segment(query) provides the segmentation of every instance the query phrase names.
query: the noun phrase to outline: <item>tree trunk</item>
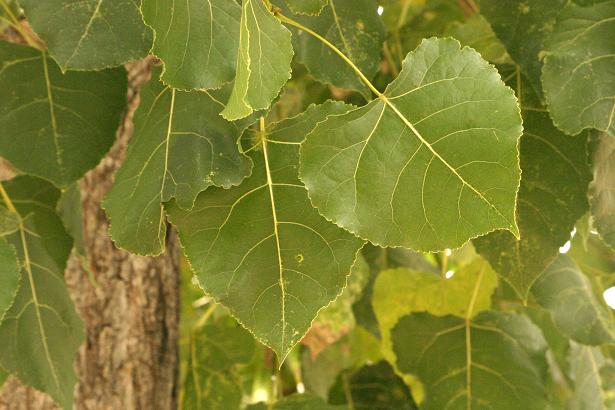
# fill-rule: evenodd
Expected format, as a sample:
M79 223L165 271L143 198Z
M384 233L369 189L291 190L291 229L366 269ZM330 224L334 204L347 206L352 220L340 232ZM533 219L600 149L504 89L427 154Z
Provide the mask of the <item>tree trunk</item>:
M179 304L179 274L177 241L173 235L169 236L166 254L159 257L139 257L117 249L108 237L108 222L99 205L113 183L113 175L124 158L127 142L132 132L132 117L138 103L138 88L149 76L150 59L129 65L129 105L124 122L118 133L118 140L108 155L97 168L89 172L81 181L84 237L87 261L75 255L71 256L65 276L72 297L86 328L86 339L79 351L75 366L79 380L75 390L75 409L174 409L176 404L178 372ZM47 409L55 407L46 397L12 378L7 381L0 395L0 409Z

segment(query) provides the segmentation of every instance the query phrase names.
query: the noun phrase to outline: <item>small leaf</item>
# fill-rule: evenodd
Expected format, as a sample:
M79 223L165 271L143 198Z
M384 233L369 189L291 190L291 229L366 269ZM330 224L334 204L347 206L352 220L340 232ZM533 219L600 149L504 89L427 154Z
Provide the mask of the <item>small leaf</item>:
M247 364L254 354L254 340L248 332L237 326L231 327L218 324L208 326L197 330L190 340L190 349L185 380L183 387L181 408L188 409L200 409L223 410L239 409L242 397L242 389L240 377L238 371L239 366Z
M116 66L145 57L148 53L152 43L152 30L144 24L137 2L133 0L85 0L81 1L69 0L20 0L19 4L23 7L29 23L46 44L51 55L63 70L96 70Z
M17 170L46 179L61 187L66 187L79 178L88 170L96 166L115 140L115 134L125 107L127 86L126 73L123 68L93 72L70 72L62 75L58 66L46 54L32 48L0 41L0 129L8 131L0 134L0 155L9 161Z
M329 0L284 0L293 13L298 14L316 15L320 14L323 8L328 4Z
M461 47L456 40L431 38L425 41L405 59L403 68L398 78L390 84L382 97L346 114L333 116L318 125L302 145L300 175L308 190L312 202L326 218L375 244L386 246L403 246L422 251L433 251L459 247L469 239L496 229L507 229L518 236L514 210L520 175L517 143L522 129L518 106L511 90L505 87L496 71L473 50Z
M560 255L538 279L532 289L532 293L539 304L550 311L556 326L565 335L582 344L595 345L615 342L615 323L609 316L606 306L594 296L590 283L571 258L566 255Z
M174 88L186 90L193 89L207 89L218 88L234 78L238 51L241 9L235 1L223 0L190 0L182 2L171 0L143 0L141 6L145 21L156 31L153 52L165 62L162 81Z
M581 7L571 3L564 8L559 15L553 32L549 37L546 45L547 51L544 64L542 78L547 102L555 125L569 135L575 135L588 128L593 128L606 132L615 137L615 78L612 72L615 58L615 44L612 40L615 35L615 1L610 1L587 7Z
M266 7L262 0L243 0L241 19L239 50L237 59L235 83L226 107L222 112L222 116L228 120L235 120L246 117L254 111L268 108L291 75L291 62L293 55L293 49L291 43L291 34Z
M73 240L75 249L80 256L85 256L86 252L83 234L83 217L80 184L78 182L72 184L65 190L61 194L56 207L56 211L62 222L66 230Z
M125 162L115 175L115 183L102 204L111 220L110 234L118 246L138 254L161 254L165 248L166 226L162 203L174 198L182 208L191 209L198 193L213 185L228 188L239 183L250 173L251 165L249 158L239 152L238 141L243 129L240 125L226 121L219 114L223 107L218 98L228 95L228 88L213 93L201 92L183 92L163 85L157 78L155 70L153 80L141 89L141 103L135 115L135 134L131 140Z
M493 30L504 45L512 58L520 67L522 72L529 78L529 83L536 94L542 96L541 74L542 60L540 54L543 49L543 45L545 38L553 29L556 17L565 4L567 0L510 0L503 4L501 0L480 0L481 12L491 24Z
M447 32L451 36L459 40L462 45L471 47L481 54L484 59L495 64L502 64L511 63L511 59L504 46L496 36L488 21L480 14L474 14L466 21L462 23L457 23L448 28Z
M473 241L477 251L488 260L496 272L511 285L521 298L525 300L534 281L555 259L559 253L559 248L569 240L576 221L588 210L587 190L591 175L587 162L587 137L570 138L554 127L547 113L528 109L523 109L524 132L520 143L522 176L517 205L517 221L521 235L519 240L508 232L494 232Z
M543 374L546 369L545 353L546 344L538 328L523 316L509 313L493 312L483 312L471 321L451 316L436 317L426 313L416 313L402 318L391 333L399 370L417 375L426 388L425 400L421 404L421 409L427 410L491 408L501 410L542 410L546 407Z
M385 38L385 30L377 14L377 3L373 0L329 0L319 16L293 16L294 20L323 36L345 54L370 80L378 71L381 51ZM370 91L358 78L349 66L335 53L320 41L309 34L293 28L293 44L297 54L297 59L304 64L317 80L343 88L356 90L362 93L366 98L370 98Z
M612 249L615 250L615 138L603 134L598 137L598 141L594 149L593 158L593 168L594 178L590 188L590 197L591 213L593 220L593 224L604 242Z
M21 223L19 231L7 237L8 242L16 249L21 267L21 284L13 304L0 325L0 338L3 342L3 347L0 351L0 366L29 385L48 394L64 408L72 408L74 387L77 380L74 372L73 361L84 337L82 324L76 313L64 281L64 271L72 243L55 211L60 192L47 182L33 177L22 176L3 183L19 214Z
M14 302L16 294L18 290L20 282L20 269L15 248L4 239L0 237L0 325L5 314L10 308ZM0 208L0 210L4 210L6 208Z
M239 186L229 189L211 188L200 194L192 211L184 211L172 202L167 208L171 222L178 228L180 240L205 292L228 308L233 315L263 343L271 347L282 361L288 352L304 335L318 311L335 299L344 287L356 254L363 242L323 219L310 205L306 190L297 178L299 143L318 121L324 120L328 114L346 112L349 108L346 104L329 102L321 106L312 106L302 115L274 124L259 132L244 134L247 142L251 142L250 155L254 163L252 175Z

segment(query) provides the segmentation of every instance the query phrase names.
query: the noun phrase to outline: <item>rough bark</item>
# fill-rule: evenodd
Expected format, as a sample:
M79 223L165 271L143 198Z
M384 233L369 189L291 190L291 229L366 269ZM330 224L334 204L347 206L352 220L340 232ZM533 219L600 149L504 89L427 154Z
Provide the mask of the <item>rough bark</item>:
M139 257L117 249L108 237L108 222L99 205L113 182L113 175L124 158L127 142L132 132L132 116L138 103L138 88L149 76L149 60L129 65L129 106L123 124L118 132L118 140L110 152L97 168L89 172L81 181L84 237L87 260L71 255L65 277L72 297L86 329L86 340L80 349L75 365L79 381L75 390L75 409L172 409L176 407L178 371L179 280L178 249L176 238L169 236L166 254L159 257ZM0 410L44 409L55 408L45 396L11 378L0 393Z

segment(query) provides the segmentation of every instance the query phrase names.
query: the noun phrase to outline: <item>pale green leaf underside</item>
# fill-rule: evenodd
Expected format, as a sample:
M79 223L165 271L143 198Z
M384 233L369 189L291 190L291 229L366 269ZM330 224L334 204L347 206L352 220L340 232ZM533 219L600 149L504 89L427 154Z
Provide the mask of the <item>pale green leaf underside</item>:
M606 410L611 408L606 406L607 395L606 392L607 376L603 378L602 368L607 365L607 360L598 347L585 346L577 344L573 342L571 345L569 356L571 378L574 384L574 389L572 397L568 408L576 410Z
M0 130L0 155L11 162L20 171L44 178L59 186L65 187L82 176L86 171L96 166L115 140L115 133L126 103L126 74L123 68L92 72L69 72L64 75L53 61L36 49L0 41Z
M378 276L374 285L372 300L373 309L378 321L382 344L383 354L391 363L395 363L391 338L391 331L400 318L414 312L424 311L437 316L452 315L463 317L468 313L468 308L473 297L473 315L491 307L491 296L497 285L497 277L486 262L478 258L468 265L460 267L451 279L446 279L440 275L429 272L421 272L403 268L393 269L382 271Z
M425 399L421 404L422 410L462 409L545 410L544 383L541 376L542 368L546 365L544 357L546 344L539 329L523 316L508 313L484 312L471 321L451 316L436 317L426 313L416 313L402 318L392 332L393 343L399 370L417 375L425 387Z
M212 93L199 91L187 92L172 89L159 82L156 69L153 78L141 91L141 104L135 115L135 134L131 139L126 159L116 175L114 184L102 205L111 219L110 235L119 246L136 254L161 254L165 249L166 226L162 203L175 197L182 208L190 209L198 193L213 185L228 188L241 182L243 178L250 174L251 160L239 152L238 142L242 129L236 124L225 120L219 115L223 105L214 97L228 96L228 89Z
M281 359L285 358L290 348L302 338L320 309L329 304L343 290L357 251L363 242L322 218L311 206L305 189L297 177L299 143L318 121L324 120L329 112L346 112L349 106L339 103L328 103L323 106L313 106L305 114L267 127L264 139L261 133L248 133L247 137L255 136L249 153L254 162L252 175L239 186L228 189L211 188L200 194L192 211L188 213L170 202L167 209L171 222L177 227L184 250L205 292L229 309L232 314L262 342L271 347Z
M327 4L330 0L284 0L293 13L299 14L316 15L320 14L322 10Z
M551 312L555 324L563 334L583 344L596 345L615 342L615 322L611 319L604 303L595 297L589 281L570 257L566 255L560 255L538 279L532 289L532 293L538 303Z
M602 134L594 151L593 158L593 167L594 179L590 187L590 197L591 213L593 220L593 224L604 242L610 247L615 250L615 138L605 134Z
M19 226L19 220L14 213L10 212L8 209L0 207L0 237L10 234L18 230Z
M295 20L326 38L346 55L368 78L372 78L378 70L382 46L385 39L385 30L381 21L376 12L378 4L373 0L329 0L326 6L318 16L292 16ZM326 45L309 34L293 28L293 42L298 58L309 70L317 80L344 88L357 90L367 97L371 96L370 91L343 60Z
M21 267L21 284L13 304L0 326L0 339L3 347L0 351L0 366L29 385L48 394L64 408L72 408L74 386L76 382L73 363L77 350L83 339L82 323L76 313L64 282L64 271L72 243L54 209L60 192L47 182L31 177L19 177L4 184L20 215L23 223L19 231L7 237L17 252Z
M5 238L0 237L0 325L6 312L12 305L20 283L20 268L16 252L13 246L4 239ZM0 208L1 211L7 208Z
M151 48L153 35L151 30L144 23L136 0L20 0L20 4L24 9L29 23L45 43L51 55L64 70L92 70L118 66L130 61L145 57Z
M545 60L542 77L547 103L556 126L569 135L575 135L587 128L594 128L606 132L615 137L615 60L615 1L610 1L587 7L581 7L572 3L565 8L558 17L558 21L546 45L548 51Z
M236 75L233 90L226 107L221 113L223 117L229 120L234 120L246 117L256 110L265 109L269 107L291 75L291 62L293 55L293 49L291 43L291 34L265 6L264 2L260 0L243 0L239 38L239 47L236 66Z
M521 162L522 176L517 205L517 220L521 235L519 240L508 232L499 231L473 240L477 251L489 261L498 274L507 280L523 300L527 298L529 290L536 279L555 259L559 253L559 248L570 239L570 234L576 222L588 209L587 190L591 175L587 162L586 137L571 138L554 127L547 113L533 110L523 110L524 133L521 139Z
M186 1L170 0L143 0L141 6L145 21L156 31L153 52L164 61L165 67L162 77L164 83L178 89L207 89L218 88L223 84L232 80L234 76L238 50L241 9L235 1L223 0L190 0Z
M497 229L507 229L518 235L515 219L515 204L520 176L517 142L522 130L518 106L511 90L503 84L497 72L472 49L460 47L456 39L427 39L406 58L400 76L388 86L384 96L346 114L331 117L316 128L301 146L301 178L308 189L312 202L324 216L361 237L382 246L402 246L423 251L432 251L459 247L469 239Z

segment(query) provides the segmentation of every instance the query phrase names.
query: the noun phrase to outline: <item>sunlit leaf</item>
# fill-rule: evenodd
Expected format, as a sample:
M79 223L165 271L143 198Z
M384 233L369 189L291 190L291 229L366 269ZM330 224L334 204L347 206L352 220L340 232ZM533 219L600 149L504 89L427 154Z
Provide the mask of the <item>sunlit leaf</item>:
M20 215L20 230L7 237L8 242L16 249L21 267L21 284L14 302L0 326L0 338L3 342L0 352L0 366L29 385L48 394L64 408L72 408L74 386L77 381L73 366L73 361L84 336L81 322L76 313L65 284L63 274L72 243L55 211L55 207L60 193L50 183L31 177L19 177L3 184Z
M319 310L330 303L343 289L357 252L363 242L322 218L310 205L306 190L297 177L299 143L318 121L324 120L327 114L346 112L350 107L344 104L331 102L320 106L312 106L305 114L267 126L264 130L245 133L245 141L254 164L252 175L239 186L229 189L211 188L200 194L192 211L188 212L171 203L168 207L171 222L177 226L184 250L204 290L222 304L263 343L271 347L282 360L291 348L302 338Z
M145 57L150 50L153 36L151 29L144 24L137 1L131 0L20 0L19 3L25 11L28 21L47 46L51 55L64 70L92 70L118 66Z
M93 72L69 72L63 75L58 67L47 55L33 48L4 42L0 42L0 127L0 155L11 162L17 170L44 178L59 186L65 187L82 176L88 170L96 166L115 140L115 135L126 101L126 74L123 68Z
M205 89L218 88L223 84L232 80L234 76L238 50L241 9L235 1L224 0L188 1L162 0L143 0L141 6L145 21L157 32L152 52L162 59L165 64L162 81L172 87L180 89Z
M390 246L403 246L422 251L433 251L459 247L471 238L498 229L506 229L518 236L514 210L520 175L517 142L522 130L518 106L511 90L504 86L497 72L472 49L462 48L456 40L432 38L424 41L404 62L404 67L398 78L389 85L382 97L344 115L336 115L319 124L301 146L301 177L309 192L312 203L328 219L375 244Z

